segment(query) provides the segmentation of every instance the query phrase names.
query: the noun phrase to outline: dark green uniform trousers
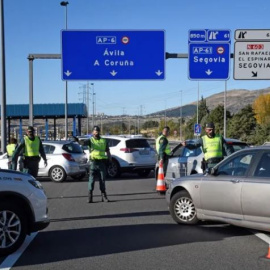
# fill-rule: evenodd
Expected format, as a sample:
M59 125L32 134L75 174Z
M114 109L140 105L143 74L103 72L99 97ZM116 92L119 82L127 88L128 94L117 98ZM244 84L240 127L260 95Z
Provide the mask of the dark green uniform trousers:
M92 160L90 164L90 171L89 178L88 189L89 191L93 191L96 178L98 177L99 180L100 190L103 193L107 192L106 191L105 183L107 171L107 160Z
M39 164L40 158L38 157L31 157L29 158L25 158L24 163L23 172L31 174L32 176L36 178L38 174Z

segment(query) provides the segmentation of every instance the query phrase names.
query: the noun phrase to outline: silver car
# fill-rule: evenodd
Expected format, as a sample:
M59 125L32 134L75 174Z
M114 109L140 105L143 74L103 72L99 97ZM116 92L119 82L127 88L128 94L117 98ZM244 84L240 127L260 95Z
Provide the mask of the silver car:
M83 179L86 175L89 165L87 158L87 156L83 151L78 143L69 141L44 141L43 144L44 150L46 154L48 164L46 168L42 158L39 165L38 177L50 177L52 181L57 182L61 182L66 180L67 176L70 176L74 179L78 180ZM0 157L0 169L8 169L8 162L7 155L5 154Z
M171 182L166 193L166 199L168 203L171 216L177 223L188 224L195 224L200 220L209 220L220 221L240 226L266 231L270 231L270 208L268 207L270 199L270 146L259 146L261 147L248 148L238 151L231 155L211 169L209 173L204 175L202 174L193 175L179 178Z
M175 147L172 151L172 153L169 159L166 176L166 181L167 183L177 178L193 174L202 173L201 165L204 155L201 147L196 148L192 150L184 146L181 143ZM239 140L226 138L225 140L228 148L230 148L231 152L235 152L241 149L248 147L246 143ZM187 140L186 142L191 145L197 143L197 140ZM158 171L158 164L157 162L155 173L157 179Z

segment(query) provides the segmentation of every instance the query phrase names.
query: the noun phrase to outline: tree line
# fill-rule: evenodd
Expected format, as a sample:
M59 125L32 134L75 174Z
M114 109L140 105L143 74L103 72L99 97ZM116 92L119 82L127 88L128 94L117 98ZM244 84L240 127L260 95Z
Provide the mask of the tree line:
M226 137L231 138L238 139L252 145L260 145L267 141L270 141L270 94L263 95L262 93L252 104L248 104L237 113L233 114L226 110ZM198 122L203 128L207 122L214 122L216 129L216 133L224 135L224 105L217 105L211 112L206 104L206 100L202 97L199 103L198 110ZM183 120L182 127L183 139L189 139L194 138L194 126L197 122L197 113L192 118ZM180 129L180 122L176 123L170 120L165 123L172 131L177 130L178 133ZM165 125L164 120L161 120L158 132L161 132L163 126ZM203 135L204 133L202 128Z

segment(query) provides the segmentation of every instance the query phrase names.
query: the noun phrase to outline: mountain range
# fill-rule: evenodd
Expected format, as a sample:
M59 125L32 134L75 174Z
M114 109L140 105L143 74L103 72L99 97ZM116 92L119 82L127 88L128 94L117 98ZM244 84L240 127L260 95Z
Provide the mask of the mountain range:
M249 104L252 104L257 97L262 94L270 94L270 87L262 89L255 90L239 89L234 89L227 91L227 96L226 100L227 106L227 110L234 114L240 111L244 107ZM210 96L206 98L202 97L206 100L206 104L210 111L220 104L224 106L224 92L221 92ZM182 106L182 117L190 117L194 115L197 109L197 101L196 101L189 104ZM180 117L180 106L172 108L166 110L166 116L169 117ZM165 110L164 110L153 113L148 115L165 115Z

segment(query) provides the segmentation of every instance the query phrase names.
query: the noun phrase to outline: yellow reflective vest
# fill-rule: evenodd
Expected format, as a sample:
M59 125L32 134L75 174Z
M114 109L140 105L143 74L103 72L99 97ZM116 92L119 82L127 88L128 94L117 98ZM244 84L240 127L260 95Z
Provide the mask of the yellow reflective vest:
M90 158L92 160L97 160L108 159L107 155L106 154L106 143L107 145L106 139L102 138L96 139L93 137L91 137L89 146Z
M210 138L206 135L205 135L203 136L202 137L203 143L203 147L204 157L206 161L211 158L221 158L223 157L222 144L222 137L219 135L215 135L215 137L214 138Z
M9 157L13 157L12 156L15 150L16 146L16 144L8 144L7 147L7 153Z
M159 155L160 144L160 140L163 136L166 140L167 138L163 135L159 136L156 140L156 150ZM169 144L169 142L166 146L165 151L164 150L165 154L169 155L171 154L171 150Z
M35 136L35 139L33 141L28 138L30 137L26 136L24 138L25 144L25 148L24 155L28 157L37 156L39 156L39 152L40 140L38 136Z

